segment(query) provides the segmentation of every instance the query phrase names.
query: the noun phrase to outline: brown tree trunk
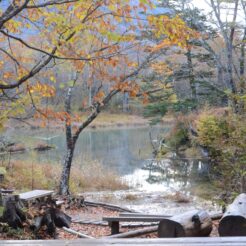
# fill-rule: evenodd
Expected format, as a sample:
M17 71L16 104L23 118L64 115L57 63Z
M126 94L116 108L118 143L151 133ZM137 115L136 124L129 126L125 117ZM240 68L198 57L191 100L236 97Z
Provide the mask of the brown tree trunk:
M193 101L196 102L197 102L197 94L195 80L193 64L192 59L191 48L189 47L187 48L187 52L186 54L188 67L189 73L189 80L191 91L191 96ZM187 46L189 45L188 43Z

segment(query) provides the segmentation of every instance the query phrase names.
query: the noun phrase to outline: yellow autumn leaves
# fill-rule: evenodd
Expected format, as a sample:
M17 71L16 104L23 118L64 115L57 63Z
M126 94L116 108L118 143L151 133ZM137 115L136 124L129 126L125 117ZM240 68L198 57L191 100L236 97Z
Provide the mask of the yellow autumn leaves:
M176 45L182 48L187 47L190 40L197 38L199 38L199 33L188 27L184 21L183 21L179 15L176 16L172 18L171 18L167 16L149 16L148 19L149 22L152 27L154 35L158 38L162 39L163 40L159 42L159 44L154 47L153 46L153 51L155 51L172 45Z

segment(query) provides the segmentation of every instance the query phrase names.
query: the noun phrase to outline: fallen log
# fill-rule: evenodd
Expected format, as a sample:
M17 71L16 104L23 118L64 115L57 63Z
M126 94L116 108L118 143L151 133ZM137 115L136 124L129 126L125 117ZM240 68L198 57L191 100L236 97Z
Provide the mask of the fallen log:
M136 237L147 234L155 232L159 231L158 230L158 226L152 226L152 227L141 229L131 231L117 234L111 235L103 238L127 238Z
M246 236L246 193L243 193L236 197L232 204L229 205L220 222L219 225L218 231L220 236Z
M56 148L53 146L41 143L39 144L35 147L33 149L36 151L40 151L38 152L50 150Z
M162 238L179 237L202 237L209 236L212 230L212 221L209 215L206 211L198 210L193 210L195 211L191 211L178 215L172 217L172 218L168 219L164 219L160 221L158 228L158 237Z
M66 227L62 227L63 230L74 235L76 235L81 238L93 239L95 238L88 235L78 232L72 229Z

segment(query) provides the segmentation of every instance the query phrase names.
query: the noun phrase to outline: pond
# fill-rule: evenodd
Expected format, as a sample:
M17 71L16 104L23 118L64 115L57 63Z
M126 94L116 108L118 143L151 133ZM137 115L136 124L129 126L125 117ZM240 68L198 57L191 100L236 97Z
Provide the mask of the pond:
M153 144L157 144L161 136L165 135L169 131L169 127L143 127L141 128L94 129L88 129L82 133L77 143L75 153L76 165L85 165L95 160L99 161L105 167L116 172L120 177L130 185L131 189L131 195L138 197L140 199L130 199L129 203L133 205L139 204L143 201L141 199L142 194L147 194L151 197L158 200L156 197L181 191L189 195L191 194L192 187L200 185L204 182L203 178L206 172L207 160L187 159L178 159L174 155L173 158L152 161ZM24 142L28 145L32 146L36 142L42 141L57 147L53 150L41 153L37 153L29 152L25 154L14 155L10 158L27 159L34 159L39 163L48 163L57 162L61 163L64 155L65 145L65 138L64 134L58 131L49 130L34 130L30 131L20 130L18 132L13 129L8 131L7 135L14 141ZM121 196L127 192L120 191L112 193L114 197ZM109 196L110 192L96 192L97 197L100 194ZM93 197L94 193L88 191L87 195Z

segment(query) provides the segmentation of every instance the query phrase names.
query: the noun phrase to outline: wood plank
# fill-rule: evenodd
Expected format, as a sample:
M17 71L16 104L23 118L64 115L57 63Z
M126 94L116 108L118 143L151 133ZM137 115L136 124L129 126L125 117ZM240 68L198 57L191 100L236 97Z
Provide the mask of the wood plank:
M173 216L174 215L169 215L157 214L153 214L137 213L133 213L123 212L118 214L120 215L118 216L123 217L130 217L128 216L133 217L164 217L168 218ZM222 219L220 218L224 215L221 213L217 213L219 212L215 213L215 212L208 215L210 216L212 220L217 220Z
M166 215L156 214L152 214L136 213L119 213L119 216L122 217L155 217L168 218L174 216L172 215Z
M55 246L65 245L69 246L90 245L94 246L111 245L137 245L160 246L202 246L246 246L246 237L209 237L207 238L180 238L168 239L170 238L162 239L135 239L137 238L131 239L90 239L68 240L2 240L0 244L4 246L6 245L27 246L25 245L44 246L48 245Z
M166 217L160 217L162 216L156 217L144 217L146 216L138 217L132 217L128 216L130 217L103 217L103 221L113 222L114 221L125 222L129 221L140 222L138 221L145 222L157 222L163 219L166 219Z
M49 196L50 196L55 192L52 190L33 190L31 191L19 194L20 199L26 201L38 198Z

